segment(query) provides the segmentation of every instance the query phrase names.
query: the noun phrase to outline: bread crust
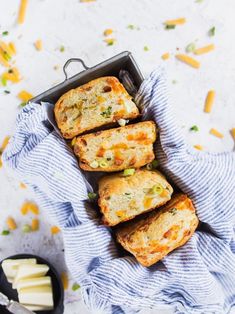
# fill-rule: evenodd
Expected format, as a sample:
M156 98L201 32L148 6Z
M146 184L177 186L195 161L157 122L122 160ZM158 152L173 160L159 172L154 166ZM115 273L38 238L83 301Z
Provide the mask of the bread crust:
M152 210L163 205L168 201L169 201L173 192L173 189L164 176L158 171L152 171L145 169L139 169L131 176L123 176L123 173L119 173L102 177L99 182L99 198L98 202L103 216L103 223L110 226L114 226L120 223L131 219L141 214ZM153 191L153 186L160 186L163 191L159 194Z
M75 142L74 151L79 158L79 164L82 169L88 171L100 171L111 172L120 171L127 168L139 168L150 162L155 158L153 150L153 144L156 139L157 133L156 124L152 121L146 121L121 127L84 135L78 137ZM96 168L92 166L94 161L100 163ZM102 165L102 161L105 161L106 165L105 167L99 166Z
M55 118L58 126L64 138L69 139L90 130L103 126L115 123L120 119L134 119L139 115L139 111L132 98L127 92L124 87L116 77L109 76L103 77L91 81L86 84L70 90L59 98L54 107Z
M196 215L194 207L191 200L185 194L179 194L174 196L166 205L159 209L145 215L145 217L139 217L135 220L127 223L117 229L117 241L128 251L133 254L142 265L147 267L152 265L160 260L173 250L185 244L190 238L192 236L198 225L199 221Z

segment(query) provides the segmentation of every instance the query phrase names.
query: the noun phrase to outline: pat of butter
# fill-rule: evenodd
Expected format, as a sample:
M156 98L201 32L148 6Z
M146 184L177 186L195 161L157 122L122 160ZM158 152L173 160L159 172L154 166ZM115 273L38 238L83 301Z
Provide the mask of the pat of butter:
M44 277L32 278L23 279L20 279L16 284L16 289L19 290L23 288L26 288L38 286L51 286L51 278L48 276Z
M23 304L23 306L27 308L28 310L33 311L48 311L53 309L52 305L51 307L47 306L31 305L27 304Z
M37 263L36 259L15 259L17 260L11 259L7 259L2 262L2 266L4 273L6 276L8 280L8 281L12 283L18 271L18 267L23 264L35 264Z
M25 265L23 264L18 267L18 271L13 283L13 288L16 289L18 281L23 279L34 278L45 276L49 269L50 268L46 265L42 264L38 264L32 265L27 264Z
M20 304L36 305L46 307L52 307L54 306L53 301L53 296L52 287L43 286L39 287L24 288L20 290L18 296Z

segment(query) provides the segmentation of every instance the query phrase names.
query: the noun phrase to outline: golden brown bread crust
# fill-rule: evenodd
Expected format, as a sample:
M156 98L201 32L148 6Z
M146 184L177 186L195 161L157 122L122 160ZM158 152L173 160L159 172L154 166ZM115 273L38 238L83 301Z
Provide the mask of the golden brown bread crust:
M151 210L165 204L166 202L170 200L173 190L171 186L160 172L156 171L152 171L145 169L139 169L131 176L123 176L123 173L119 173L103 177L99 182L99 198L98 202L102 213L103 213L103 223L110 226L114 226L121 222L129 220L140 214ZM160 188L160 192L153 191L156 186Z
M147 214L144 218L140 217L133 221L127 223L117 230L117 241L128 251L133 254L140 263L144 266L150 266L160 260L169 253L187 242L197 228L199 222L195 212L195 209L190 199L185 195L179 194L174 196L167 204L158 210L153 211Z
M123 86L116 77L110 77L103 77L93 80L86 84L73 89L62 95L56 103L54 109L56 122L64 138L70 139L87 131L106 125L110 125L116 122L120 119L131 119L135 118L139 115L139 111L132 99Z
M83 170L92 171L106 171L104 172L120 171L127 168L139 168L152 161L155 157L153 151L153 144L156 139L157 133L156 124L152 121L145 121L134 124L128 125L124 127L117 128L84 135L77 138L74 148L74 152L79 158L79 165ZM94 162L97 163L94 168Z

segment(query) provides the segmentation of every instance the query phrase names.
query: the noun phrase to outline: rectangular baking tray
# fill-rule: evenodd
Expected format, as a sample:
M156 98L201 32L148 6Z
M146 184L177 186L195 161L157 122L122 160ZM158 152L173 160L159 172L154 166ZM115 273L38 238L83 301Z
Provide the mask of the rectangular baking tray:
M139 88L144 79L144 78L138 66L131 53L132 52L125 51L92 67L87 66L82 59L74 58L68 60L65 64L63 68L65 75L65 81L42 93L30 100L31 102L40 103L41 101L45 102L49 102L53 104L59 99L59 97L71 89L75 88L88 82L94 79L104 76L114 76L119 77L119 71L124 70L128 71L132 78L137 89ZM67 66L72 62L80 62L85 69L77 74L67 79Z

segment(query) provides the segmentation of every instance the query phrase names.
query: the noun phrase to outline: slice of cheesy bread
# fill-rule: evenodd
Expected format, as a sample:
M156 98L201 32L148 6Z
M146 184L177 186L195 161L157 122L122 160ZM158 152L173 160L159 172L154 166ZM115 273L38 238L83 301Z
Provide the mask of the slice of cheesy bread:
M153 151L153 143L156 139L156 124L152 121L147 121L116 128L98 132L81 136L76 139L74 150L75 153L79 158L80 167L84 170L91 171L103 171L107 172L118 171L128 168L138 168L152 161L155 157Z
M132 99L123 86L116 77L101 77L90 82L75 89L73 89L62 95L56 103L54 109L56 122L64 138L70 139L80 134L98 127L113 123L121 119L131 119L135 118L139 115L139 111Z
M161 209L150 212L143 218L139 217L135 220L127 223L118 229L117 234L117 241L128 251L134 255L139 262L144 266L150 266L160 260L170 252L186 243L192 235L197 227L199 222L195 212L195 209L190 199L185 195L180 194L175 196L164 206Z
M151 210L164 204L170 200L173 190L171 186L160 172L142 169L137 171L131 176L124 176L123 173L119 173L103 177L99 182L99 204L103 217L103 221L106 225L113 226L121 222L131 219L140 214Z

